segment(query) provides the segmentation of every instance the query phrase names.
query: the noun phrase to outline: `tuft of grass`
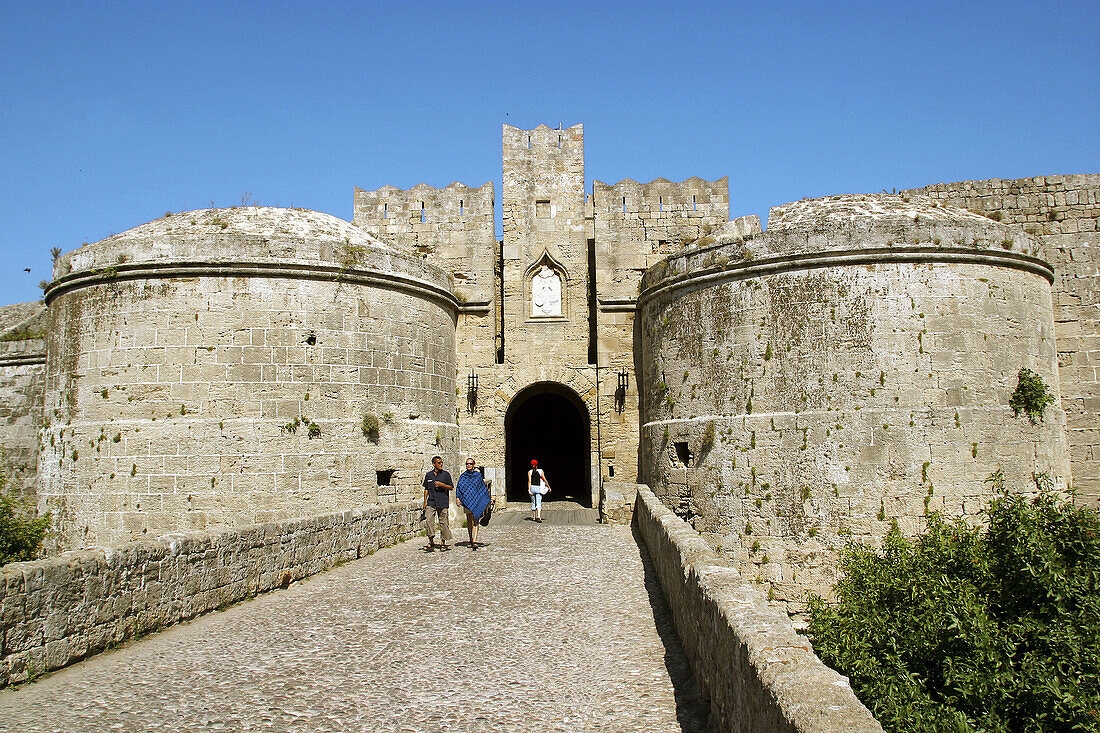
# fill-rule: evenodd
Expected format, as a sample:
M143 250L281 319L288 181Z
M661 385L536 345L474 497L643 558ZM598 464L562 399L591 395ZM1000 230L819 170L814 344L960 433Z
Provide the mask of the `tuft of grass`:
M364 413L361 424L361 429L363 436L367 438L371 443L378 444L379 440L379 430L380 426L378 417L372 413Z

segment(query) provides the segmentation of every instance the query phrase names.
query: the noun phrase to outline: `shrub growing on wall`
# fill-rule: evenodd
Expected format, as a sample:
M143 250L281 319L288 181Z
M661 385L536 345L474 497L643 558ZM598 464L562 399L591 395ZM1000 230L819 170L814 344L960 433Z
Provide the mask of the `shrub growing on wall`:
M38 516L33 509L6 494L8 484L7 465L0 463L0 565L10 562L34 560L37 556L50 524L50 514Z
M842 580L834 587L839 603L831 606L819 598L812 599L809 632L816 650L826 663L849 677L855 692L889 731L1100 731L1100 520L1094 510L1078 508L1043 491L1033 499L1002 492L987 508L988 528L974 528L933 515L924 534L908 541L896 529L887 536L881 550L852 545L841 556Z
M1018 385L1010 399L1009 405L1013 410L1015 416L1019 416L1020 412L1025 412L1032 424L1036 424L1038 419L1042 419L1043 413L1046 407L1054 402L1054 397L1038 374L1027 368L1022 368L1018 373Z

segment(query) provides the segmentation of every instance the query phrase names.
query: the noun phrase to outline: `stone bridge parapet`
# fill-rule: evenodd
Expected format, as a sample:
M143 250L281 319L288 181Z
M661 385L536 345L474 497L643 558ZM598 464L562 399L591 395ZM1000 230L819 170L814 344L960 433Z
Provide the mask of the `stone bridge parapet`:
M372 505L324 515L217 530L167 534L155 540L66 552L51 559L9 564L0 567L0 686L27 681L130 639L289 584L410 537L419 532L419 504Z
M662 504L647 486L639 485L633 520L646 545L670 607L676 628L703 694L709 696L713 728L720 731L881 733L882 727L853 693L847 679L825 665L814 653L808 640L796 632L787 615L769 606L761 593L744 580L733 565L714 552L697 532Z

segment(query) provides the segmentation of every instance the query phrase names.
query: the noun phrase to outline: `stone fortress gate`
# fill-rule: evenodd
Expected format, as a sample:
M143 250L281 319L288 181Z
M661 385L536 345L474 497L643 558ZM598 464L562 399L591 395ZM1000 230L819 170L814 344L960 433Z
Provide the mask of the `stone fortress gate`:
M176 213L58 257L43 309L32 304L0 308L0 351L0 436L19 471L17 487L56 517L56 550L154 537L166 532L306 517L368 504L393 504L418 497L420 475L436 452L457 472L468 455L483 465L497 495L526 502L525 473L532 457L545 467L556 497L594 507L608 482L641 482L791 610L833 581L837 551L852 537L874 542L894 524L915 531L927 510L974 516L991 493L987 477L999 469L1012 490L1028 490L1036 473L1092 502L1100 495L1100 175L1077 175L945 184L899 193L803 200L773 209L765 232L754 215L729 221L728 179L585 184L583 127L521 129L503 126L503 239L496 239L494 185L355 190L353 222L306 210L249 207ZM1057 398L1035 425L1007 407L1021 367L1036 372Z

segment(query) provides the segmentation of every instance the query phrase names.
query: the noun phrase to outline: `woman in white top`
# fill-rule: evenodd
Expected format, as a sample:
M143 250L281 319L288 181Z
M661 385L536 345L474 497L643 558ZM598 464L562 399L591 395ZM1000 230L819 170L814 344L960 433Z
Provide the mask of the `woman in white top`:
M542 470L538 468L538 463L537 459L531 459L531 470L528 471L528 491L531 496L532 519L537 522L542 523L541 511L543 494L549 493L550 488Z

